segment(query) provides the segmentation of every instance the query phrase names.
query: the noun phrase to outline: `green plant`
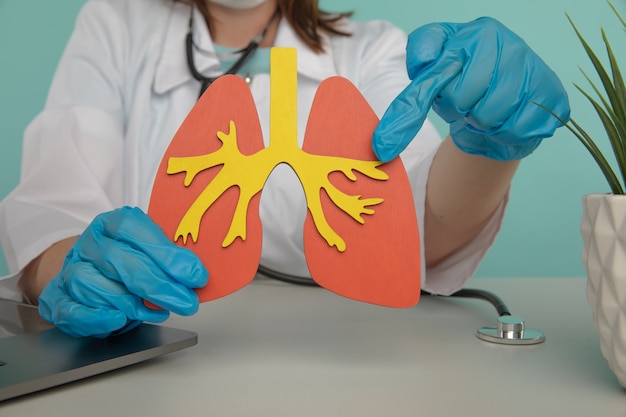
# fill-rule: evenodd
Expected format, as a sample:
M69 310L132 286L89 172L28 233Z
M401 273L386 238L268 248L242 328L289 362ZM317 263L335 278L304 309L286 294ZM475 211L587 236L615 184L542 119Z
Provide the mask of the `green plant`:
M604 89L604 95L586 73L581 69L582 73L590 84L598 98L596 99L578 85L574 84L577 89L587 98L600 118L611 145L621 179L617 175L596 143L592 138L573 118L567 123L561 120L565 125L584 145L598 164L609 184L613 194L625 194L626 184L626 87L619 66L604 29L602 29L602 37L605 44L610 66L610 74L576 27L572 19L567 15L568 19L592 63ZM626 31L626 22L612 4L608 3Z

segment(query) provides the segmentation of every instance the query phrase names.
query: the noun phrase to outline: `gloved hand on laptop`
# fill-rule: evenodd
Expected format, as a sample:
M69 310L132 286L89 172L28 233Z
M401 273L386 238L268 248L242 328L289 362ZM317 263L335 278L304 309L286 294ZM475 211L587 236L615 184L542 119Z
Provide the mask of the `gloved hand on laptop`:
M64 332L76 337L87 336L103 337L128 331L142 322L162 322L169 317L170 312L182 315L193 315L199 308L198 296L193 289L207 285L208 272L196 255L188 249L177 246L165 236L162 230L141 209L125 207L97 216L78 239L66 257L61 272L52 279L39 296L39 310L42 317ZM164 310L151 309L144 304L146 299Z

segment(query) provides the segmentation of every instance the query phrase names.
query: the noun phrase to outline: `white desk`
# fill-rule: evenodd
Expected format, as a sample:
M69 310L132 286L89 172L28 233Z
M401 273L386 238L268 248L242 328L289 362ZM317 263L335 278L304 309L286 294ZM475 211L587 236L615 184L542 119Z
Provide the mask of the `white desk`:
M527 326L545 331L546 343L535 346L497 346L480 340L474 335L478 327L495 325L496 312L487 302L476 300L424 298L414 309L396 310L350 301L318 288L303 287L261 280L230 296L203 305L198 315L190 318L174 317L167 324L199 332L199 345L149 362L0 404L0 416L221 416L482 416L579 416L626 417L626 392L618 384L602 356L586 299L584 279L534 279L473 279L468 287L488 289L500 295L514 314L525 317Z

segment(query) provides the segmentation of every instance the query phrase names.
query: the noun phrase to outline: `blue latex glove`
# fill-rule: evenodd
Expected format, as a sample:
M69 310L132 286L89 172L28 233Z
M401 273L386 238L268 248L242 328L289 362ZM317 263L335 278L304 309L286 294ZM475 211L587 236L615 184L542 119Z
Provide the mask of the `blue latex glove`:
M440 23L423 26L410 34L407 49L407 68L411 83L392 103L381 120L373 136L373 149L380 160L386 162L396 157L415 136L426 118L430 107L450 125L450 135L456 146L467 153L481 155L498 160L521 159L533 151L544 138L551 136L561 123L548 112L534 103L540 103L553 111L563 119L568 121L570 109L567 95L559 79L548 67L520 38L494 19L482 18L465 24Z
M42 292L39 299L39 310L42 317L64 332L76 337L85 336L103 337L127 331L143 322L162 322L169 317L170 311L182 315L190 315L196 312L199 306L198 295L191 289L205 286L209 274L197 256L188 249L176 246L150 218L138 208L125 207L97 216L75 243L65 259L61 272L52 279ZM144 305L144 298L163 308L163 310L150 309Z

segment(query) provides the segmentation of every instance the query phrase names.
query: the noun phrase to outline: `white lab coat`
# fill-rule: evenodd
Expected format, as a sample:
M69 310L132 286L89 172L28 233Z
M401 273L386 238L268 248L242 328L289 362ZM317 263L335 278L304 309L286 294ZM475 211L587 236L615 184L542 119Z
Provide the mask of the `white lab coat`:
M155 173L170 140L197 99L200 84L190 75L186 62L184 39L188 29L189 5L168 0L92 0L86 3L77 20L76 27L57 69L44 110L25 131L20 185L0 203L0 235L10 271L16 273L48 247L61 239L80 234L97 214L126 205L147 208ZM319 83L327 77L341 75L356 85L380 118L391 101L408 83L404 62L406 37L402 31L385 22L346 23L352 37L326 37L327 52L319 55L312 52L299 40L289 25L282 20L275 45L298 48L298 111L300 144L313 97ZM302 227L306 213L306 204L300 183L289 166L281 165L270 176L262 194L261 213L264 233L262 263L268 267L290 274L308 275L302 245ZM428 272L422 288L437 293L449 293L459 288L470 278L499 230L504 203L478 238L442 265ZM432 158L441 139L428 121L402 156L411 182L419 225L423 224L425 187ZM254 77L250 87L256 103L265 139L268 131L269 75L261 74ZM194 42L207 51L214 49L204 19L194 13ZM196 67L207 76L217 76L217 59L196 53Z

